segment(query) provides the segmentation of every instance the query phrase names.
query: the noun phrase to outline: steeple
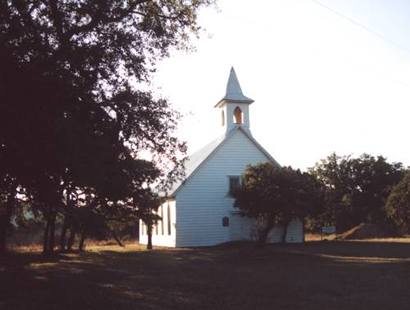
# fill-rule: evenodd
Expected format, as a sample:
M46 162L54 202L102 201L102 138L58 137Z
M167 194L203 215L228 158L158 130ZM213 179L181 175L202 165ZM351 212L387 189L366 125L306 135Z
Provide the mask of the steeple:
M248 131L250 126L249 121L249 105L255 101L245 96L243 93L234 68L232 66L230 73L226 89L226 93L224 97L215 105L215 108L219 108L221 115L222 121L222 125L227 132L234 128L240 126Z
M246 103L250 104L254 101L243 94L242 90L235 71L233 67L231 67L230 73L226 89L226 93L224 97L220 100L216 106L220 105L224 101L229 101Z

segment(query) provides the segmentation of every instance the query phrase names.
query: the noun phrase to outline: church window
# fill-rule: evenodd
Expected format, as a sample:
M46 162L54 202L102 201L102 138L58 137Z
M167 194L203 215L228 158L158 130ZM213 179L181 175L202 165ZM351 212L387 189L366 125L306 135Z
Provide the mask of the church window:
M230 176L229 179L229 195L231 195L232 196L236 190L240 187L240 177L238 176Z
M167 208L167 223L168 235L171 235L171 208L169 203L168 201Z
M222 126L226 125L225 124L225 115L224 110L221 111L222 121Z
M238 107L237 106L234 110L233 115L234 119L234 123L237 124L242 124L243 122L243 114L240 108Z

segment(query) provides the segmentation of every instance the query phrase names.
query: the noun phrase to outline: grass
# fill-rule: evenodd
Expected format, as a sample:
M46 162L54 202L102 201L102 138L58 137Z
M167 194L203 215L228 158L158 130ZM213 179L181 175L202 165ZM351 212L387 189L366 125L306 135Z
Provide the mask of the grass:
M410 309L410 242L353 242L329 241L324 242L310 242L298 245L273 245L260 249L249 243L227 245L213 248L187 249L157 249L151 252L135 245L122 248L115 246L92 246L84 254L67 254L46 258L35 252L13 254L0 261L0 309L169 309L375 309Z

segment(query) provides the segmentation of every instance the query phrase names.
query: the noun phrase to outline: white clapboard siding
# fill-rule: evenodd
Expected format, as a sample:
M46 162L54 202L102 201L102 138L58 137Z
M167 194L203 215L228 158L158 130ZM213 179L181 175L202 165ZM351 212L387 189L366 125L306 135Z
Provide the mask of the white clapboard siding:
M231 217L230 230L230 241L251 240L256 239L256 236L254 226L255 220L247 217L243 217L238 214L233 213Z
M177 224L176 246L178 247L214 245L232 240L231 235L237 240L249 238L249 229L241 228L242 233L247 235L238 235L238 229L233 221L239 220L247 223L247 220L237 215L232 215L234 199L228 195L229 183L229 176L241 176L248 165L266 162L270 160L241 130L235 130L220 147L216 150L182 186L176 195L176 208ZM229 227L223 227L221 219L226 216L230 219ZM231 228L237 231L231 232Z

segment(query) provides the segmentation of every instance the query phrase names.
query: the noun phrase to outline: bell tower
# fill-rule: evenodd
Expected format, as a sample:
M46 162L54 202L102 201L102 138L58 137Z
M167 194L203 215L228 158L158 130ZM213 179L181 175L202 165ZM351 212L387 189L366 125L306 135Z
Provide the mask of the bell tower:
M220 111L221 123L225 129L226 133L233 129L240 126L246 130L250 131L249 112L249 105L255 101L247 97L243 94L237 77L234 69L232 66L230 73L228 81L225 96L214 106Z

